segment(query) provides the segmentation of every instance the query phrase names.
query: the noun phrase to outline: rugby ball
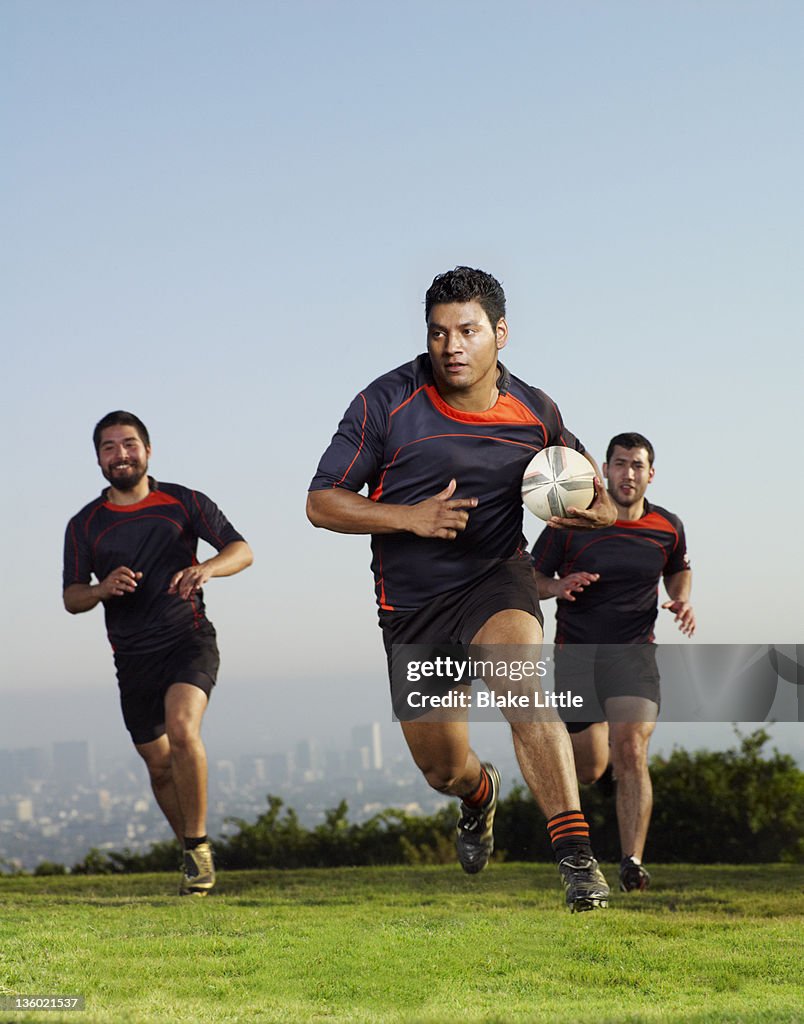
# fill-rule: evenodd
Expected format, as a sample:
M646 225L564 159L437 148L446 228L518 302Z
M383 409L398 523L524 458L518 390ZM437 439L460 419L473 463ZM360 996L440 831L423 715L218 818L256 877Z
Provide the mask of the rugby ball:
M536 454L527 466L523 477L521 491L523 503L531 512L541 519L547 521L553 516L566 517L568 508L587 509L594 499L594 469L587 459L575 449L561 446L551 446Z

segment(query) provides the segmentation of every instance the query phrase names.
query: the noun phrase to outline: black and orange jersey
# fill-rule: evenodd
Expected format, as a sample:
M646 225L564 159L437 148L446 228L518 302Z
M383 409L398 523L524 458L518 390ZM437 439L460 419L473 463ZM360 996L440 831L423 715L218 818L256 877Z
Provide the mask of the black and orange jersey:
M123 653L147 653L169 645L182 635L207 621L201 592L186 600L167 592L170 581L175 573L197 562L197 542L200 537L219 551L229 543L243 539L218 508L206 495L177 484L158 483L149 477L150 491L145 499L135 504L123 506L110 503L105 491L70 520L65 535L63 585L90 583L93 574L99 582L121 564L143 574L135 592L104 602L107 633L114 650Z
M547 527L536 541L532 553L534 569L547 576L563 577L577 571L598 573L600 578L575 595L575 601L558 600L556 612L556 643L644 643L653 641L653 631L658 612L658 587L661 579L690 568L682 522L675 514L644 501L644 516L634 521L618 520L611 526L590 532L560 531Z
M469 510L468 527L453 541L396 533L372 536L372 564L379 607L387 611L409 611L422 607L438 595L471 584L504 560L528 558L522 523L521 481L527 464L536 453L549 445L564 445L584 451L582 444L564 427L558 408L547 395L516 378L500 364L499 397L491 409L473 414L454 409L443 400L435 386L428 356L422 355L374 381L353 400L321 461L309 490L343 487L358 493L366 484L372 501L413 506L441 492L454 477L457 481L456 498L478 497L478 507Z

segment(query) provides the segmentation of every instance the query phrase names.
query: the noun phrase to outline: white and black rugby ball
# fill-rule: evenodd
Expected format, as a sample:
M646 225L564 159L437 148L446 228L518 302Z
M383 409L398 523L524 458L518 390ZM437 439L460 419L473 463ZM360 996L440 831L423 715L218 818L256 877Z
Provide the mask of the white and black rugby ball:
M577 450L561 446L551 446L536 454L527 466L523 478L521 491L523 503L534 514L545 522L553 516L566 517L568 508L587 509L594 499L594 469L588 460Z

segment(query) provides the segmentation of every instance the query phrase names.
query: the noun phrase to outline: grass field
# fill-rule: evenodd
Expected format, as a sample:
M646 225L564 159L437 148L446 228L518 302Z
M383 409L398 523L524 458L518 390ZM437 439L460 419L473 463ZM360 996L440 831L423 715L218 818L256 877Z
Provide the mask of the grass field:
M159 875L0 879L0 995L84 995L87 1009L64 1014L0 1011L2 1021L131 1022L370 1022L637 1022L801 1022L804 1018L802 956L804 868L796 867L656 866L650 893L613 896L609 911L571 915L565 910L555 868L547 865L500 864L471 879L456 867L351 869L230 873L222 876L218 893L207 899L174 898L175 878Z

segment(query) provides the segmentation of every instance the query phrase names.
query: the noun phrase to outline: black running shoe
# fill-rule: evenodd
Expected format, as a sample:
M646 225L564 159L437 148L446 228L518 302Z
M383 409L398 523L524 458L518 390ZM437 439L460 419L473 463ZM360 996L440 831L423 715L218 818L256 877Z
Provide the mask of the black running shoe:
M623 892L640 891L644 891L650 886L650 875L641 863L637 863L631 856L622 859L620 867L620 890Z
M576 855L566 857L559 862L558 866L565 888L567 905L573 913L608 907L609 888L594 856Z
M477 873L485 867L494 849L493 824L500 788L500 774L492 764L486 762L482 764L489 778L491 787L491 793L486 804L480 808L471 808L462 802L460 809L461 813L457 827L456 846L459 860L465 872L472 874Z

